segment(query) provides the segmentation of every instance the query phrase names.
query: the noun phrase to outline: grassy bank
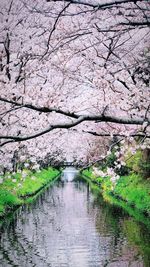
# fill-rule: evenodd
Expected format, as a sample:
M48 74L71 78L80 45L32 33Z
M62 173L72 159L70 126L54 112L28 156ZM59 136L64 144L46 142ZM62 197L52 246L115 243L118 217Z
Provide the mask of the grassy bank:
M146 215L150 216L150 184L148 180L146 180L142 179L139 175L132 173L130 175L126 176L121 176L114 188L113 188L109 177L95 177L92 172L92 167L91 169L83 171L83 175L84 175L89 178L92 182L97 184L99 186L103 196L105 199L111 202L112 197L117 199L118 200L123 201L131 207L135 208L137 211L141 212Z
M44 169L34 173L28 170L25 170L21 173L9 174L8 172L3 178L3 182L0 186L0 217L3 217L9 212L21 205L27 202L29 202L29 199L35 195L44 187L55 179L59 175L59 171L55 169L51 168L47 168L49 169Z

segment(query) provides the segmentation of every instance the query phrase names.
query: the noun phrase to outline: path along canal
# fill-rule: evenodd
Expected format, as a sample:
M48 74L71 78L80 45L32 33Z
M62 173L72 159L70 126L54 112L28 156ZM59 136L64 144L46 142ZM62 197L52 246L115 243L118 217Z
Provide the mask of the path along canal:
M1 229L0 250L0 266L3 267L93 267L146 267L150 266L150 245L149 241L150 233L144 225L136 222L133 218L127 215L123 214L123 211L108 204L101 198L100 194L95 195L91 191L88 184L80 179L74 179L76 175L76 171L71 167L65 170L60 180L56 182L53 186L49 188L38 198L34 204L23 207L14 214L13 218L7 220Z

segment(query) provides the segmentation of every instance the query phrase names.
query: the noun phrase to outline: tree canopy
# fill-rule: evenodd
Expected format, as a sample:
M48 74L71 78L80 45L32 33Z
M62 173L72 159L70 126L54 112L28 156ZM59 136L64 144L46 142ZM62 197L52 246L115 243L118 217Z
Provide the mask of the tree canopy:
M39 1L7 0L0 4L1 8L0 17L0 103L0 122L1 126L0 141L1 151L4 155L7 150L13 151L22 141L33 140L28 142L31 151L39 146L39 151L43 148L48 152L57 135L61 136L66 133L75 133L97 136L138 136L146 138L150 138L149 129L150 120L149 111L149 93L150 55L149 40L150 10L148 0L87 1L83 0L49 1ZM59 146L64 142L63 138ZM76 135L74 142L76 145Z

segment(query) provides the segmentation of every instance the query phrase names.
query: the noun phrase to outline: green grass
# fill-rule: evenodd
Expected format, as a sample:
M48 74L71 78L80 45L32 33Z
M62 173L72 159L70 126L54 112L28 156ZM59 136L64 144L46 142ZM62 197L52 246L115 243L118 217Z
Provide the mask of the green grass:
M129 203L129 205L131 205L145 213L149 214L150 216L150 183L147 181L141 178L139 175L135 174L130 174L132 175L121 177L116 186L114 190L114 194L117 195L121 196L122 199Z
M87 169L82 172L85 176L90 178L91 179L93 183L100 184L102 183L103 179L102 177L95 177L92 172L92 171L91 167L90 169L87 170Z
M3 177L4 181L0 186L0 217L2 217L6 215L10 210L12 210L18 206L28 201L27 199L35 195L44 187L51 182L59 175L59 171L55 169L51 168L47 168L49 169L44 169L39 172L34 173L28 170L24 170L25 178L22 178L22 177L21 173L17 173L13 175L11 175L8 173Z
M112 189L112 184L109 177L101 178L103 177L94 177L92 173L92 169L83 171L83 175L84 175L90 178L92 182L97 183L100 187L103 194L104 198L108 200L109 199L109 195L113 195L116 199L119 199L125 201L129 206L133 207L141 212L150 216L150 185L149 181L141 178L138 174L132 173L130 175L126 176L122 176L118 181L114 189Z
M6 206L7 208L7 210L11 210L14 206L17 206L21 204L22 202L19 198L9 191L5 189L1 189L0 187L0 215L1 215L5 214L6 210Z

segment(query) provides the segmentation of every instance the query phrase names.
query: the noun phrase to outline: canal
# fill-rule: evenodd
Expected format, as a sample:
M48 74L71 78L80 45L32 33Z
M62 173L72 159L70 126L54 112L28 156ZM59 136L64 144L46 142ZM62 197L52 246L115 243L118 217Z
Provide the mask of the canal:
M100 194L92 192L87 183L78 177L78 173L71 167L66 169L59 180L52 186L47 189L33 204L27 205L18 210L11 219L8 218L6 222L1 226L0 245L0 266L3 267L94 267L150 267L150 232L144 224L139 223L119 209L110 205L103 200Z

